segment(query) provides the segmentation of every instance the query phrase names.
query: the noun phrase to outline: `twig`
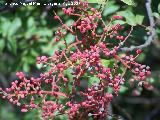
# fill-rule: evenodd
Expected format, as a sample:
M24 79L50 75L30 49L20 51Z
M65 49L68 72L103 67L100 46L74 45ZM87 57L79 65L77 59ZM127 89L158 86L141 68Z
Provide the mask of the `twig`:
M149 20L150 24L150 36L149 34L148 38L144 44L137 46L132 46L128 48L128 47L121 48L120 50L123 51L127 52L128 51L132 51L136 49L142 49L150 45L154 40L156 36L155 24L154 19L152 15L151 2L151 0L146 0L146 8Z
M131 35L133 30L133 26L131 26L131 28L128 34L123 41L123 42L122 41L120 45L121 45L125 44L123 43L126 42L126 41Z

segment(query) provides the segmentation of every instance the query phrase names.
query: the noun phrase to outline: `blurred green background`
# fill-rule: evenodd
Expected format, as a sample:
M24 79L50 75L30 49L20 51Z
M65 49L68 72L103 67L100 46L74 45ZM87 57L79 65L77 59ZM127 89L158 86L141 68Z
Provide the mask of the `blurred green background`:
M0 86L4 87L4 88L8 87L10 82L16 79L15 75L16 71L24 71L28 76L32 75L36 76L40 71L38 66L36 66L36 57L40 55L45 55L49 56L53 55L55 50L60 49L64 47L61 43L55 44L53 40L55 36L56 28L61 25L52 18L54 17L53 10L54 10L60 15L67 25L70 25L74 20L68 16L64 15L60 8L61 7L41 6L13 6L13 8L7 7L1 4L16 2L16 0L0 0L0 55ZM136 92L140 95L133 98L133 92L135 88L130 87L128 82L127 84L121 88L121 92L119 96L112 102L111 107L113 114L116 114L125 120L131 119L132 120L160 120L160 10L158 11L158 5L160 2L159 0L152 0L152 9L154 13L154 17L156 22L156 31L159 38L156 39L153 44L148 47L144 49L144 53L136 60L143 64L147 64L151 67L152 73L151 77L146 79L153 84L154 88L152 91L150 91L140 87L138 87ZM128 45L136 45L143 44L147 38L147 34L142 26L142 25L149 26L148 16L147 15L145 5L145 0L135 0L134 6L130 6L124 3L119 0L109 0L104 8L104 12L102 13L104 20L111 17L114 14L121 14L126 18L126 22L131 25L140 24L135 27L133 32L132 39L128 40ZM40 116L38 111L33 111L25 113L21 113L19 108L10 104L9 102L0 98L0 120L40 120ZM68 34L66 39L74 40L73 36L70 34ZM68 119L64 116L61 116L59 119L63 120ZM93 6L98 7L98 4L92 4ZM136 16L139 16L136 21ZM39 2L44 2L43 0ZM122 25L124 23L121 21ZM117 119L116 117L112 119Z

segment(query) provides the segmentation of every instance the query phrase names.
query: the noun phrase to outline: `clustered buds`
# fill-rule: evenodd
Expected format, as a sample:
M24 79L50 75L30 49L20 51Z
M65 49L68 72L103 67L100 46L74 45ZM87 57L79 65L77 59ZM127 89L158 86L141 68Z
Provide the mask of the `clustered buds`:
M95 119L104 119L108 114L108 105L112 100L115 95L118 95L121 85L125 83L124 74L125 76L126 71L120 72L119 68L122 66L132 72L136 76L138 81L141 82L145 81L146 77L151 74L150 67L137 63L136 59L141 52L141 50L137 50L134 55L126 55L122 57L120 56L121 52L119 51L126 41L130 34L128 36L124 36L121 32L124 28L119 24L111 24L107 25L103 20L100 12L94 8L89 7L87 2L80 2L80 5L62 9L64 13L69 16L74 16L75 20L71 26L64 24L61 18L56 13L54 18L60 22L61 26L57 28L56 37L54 42L64 41L64 45L66 48L55 52L53 56L49 57L45 56L37 57L37 64L41 64L47 68L45 72L40 74L37 78L35 77L27 78L23 72L17 72L16 74L19 79L11 83L11 87L4 89L0 88L0 91L2 98L7 99L12 103L18 106L21 106L21 111L26 112L31 109L40 109L42 112L42 117L46 120L50 119L63 114L67 114L70 120L80 119L78 120L86 119L86 116L91 117ZM74 37L75 41L70 44L66 44L69 39L66 40L65 37L67 33L71 33ZM114 63L110 66L105 66L102 61L102 58L106 60L110 60ZM83 86L81 84L82 79L84 79L88 82L86 88L82 90L78 88ZM123 19L123 16L116 15L111 18L110 23L118 19ZM95 82L91 80L92 85L89 85L88 77L95 77L99 80ZM97 30L100 25L103 31L102 33L97 33ZM80 100L73 99L78 93ZM109 93L108 88L113 89L113 93ZM68 77L69 73L72 77Z

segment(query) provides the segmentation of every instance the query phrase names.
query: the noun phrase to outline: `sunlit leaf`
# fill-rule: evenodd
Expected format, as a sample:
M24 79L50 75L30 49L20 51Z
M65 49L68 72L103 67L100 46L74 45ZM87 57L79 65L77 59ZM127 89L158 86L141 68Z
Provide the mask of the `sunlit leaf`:
M20 18L15 18L11 24L8 31L8 35L6 36L10 36L9 37L15 34L21 26L22 25L21 20Z
M158 19L160 19L160 14L159 14L155 12L153 12L153 16Z
M136 26L137 24L136 17L131 11L125 10L127 11L123 11L117 12L117 14L123 16L126 20L126 21L129 25Z
M29 17L29 19L27 21L27 28L31 28L31 27L35 26L35 21L33 17Z
M102 59L101 58L101 63L106 67L108 67L110 63L110 60Z
M121 86L120 89L120 93L124 93L129 89L127 87L123 86Z
M4 18L1 18L1 22L0 27L3 37L6 37L8 33L8 31L10 27L11 23L8 19Z
M124 20L114 20L113 23L113 25L120 24L122 25L126 23Z
M158 9L159 14L160 12L160 4L159 2Z
M105 0L87 0L88 4L89 3L94 3L101 4L105 4ZM82 1L86 1L86 0L82 0Z
M72 19L70 19L65 22L65 23L67 26L71 26L74 22L74 20Z
M137 24L141 25L144 19L144 16L140 15L136 15L136 20Z
M118 9L119 11L120 6L116 5L114 1L111 1L107 2L107 3L103 11L103 16L106 16L110 14L115 13Z
M120 0L123 2L129 5L135 5L134 1L132 0Z

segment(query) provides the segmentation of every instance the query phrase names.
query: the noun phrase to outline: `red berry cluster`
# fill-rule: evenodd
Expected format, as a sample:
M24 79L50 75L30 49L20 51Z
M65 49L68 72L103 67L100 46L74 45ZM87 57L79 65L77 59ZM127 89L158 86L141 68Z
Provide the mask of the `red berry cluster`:
M81 5L62 9L65 14L69 16L73 16L76 18L74 23L70 26L65 25L61 18L55 12L55 19L61 23L61 27L58 28L56 35L55 42L64 41L64 45L66 48L62 50L56 51L54 55L50 57L45 56L37 57L37 64L47 67L46 72L40 74L40 76L36 78L35 77L27 78L23 72L17 72L17 76L19 80L12 82L11 87L4 89L0 88L0 91L2 98L8 99L10 102L18 106L21 106L21 111L26 112L30 109L38 109L42 111L42 116L45 120L56 117L58 115L67 114L70 120L74 120L77 119L81 120L87 117L86 116L95 118L96 119L104 119L108 114L108 106L112 99L114 95L118 95L119 90L121 85L125 82L124 76L127 71L119 72L119 68L121 65L132 72L136 75L140 82L145 81L146 76L150 75L150 68L147 66L139 64L135 60L142 51L138 50L134 53L137 55L127 55L120 57L121 52L119 52L120 48L124 45L131 32L126 36L122 35L121 32L124 28L119 24L112 24L115 20L119 19L123 19L123 17L117 15L110 19L110 22L106 24L106 23L102 18L101 13L97 10L88 6L88 3L84 2L80 2ZM82 90L79 89L79 87L83 87L81 83L82 82L82 78L87 80L88 76L91 77L96 77L98 80L95 84L93 80L90 86L87 82L87 87ZM67 33L70 33L74 36L75 40L72 44L67 44L68 38L67 41L65 37ZM108 60L114 61L114 65L106 67L102 62L102 58ZM77 94L79 94L80 101L74 100L73 97L76 97ZM97 30L100 25L103 31L102 33L98 33ZM109 93L108 88L112 88L114 91L113 93ZM71 73L72 77L66 76ZM41 98L39 101L39 97Z

